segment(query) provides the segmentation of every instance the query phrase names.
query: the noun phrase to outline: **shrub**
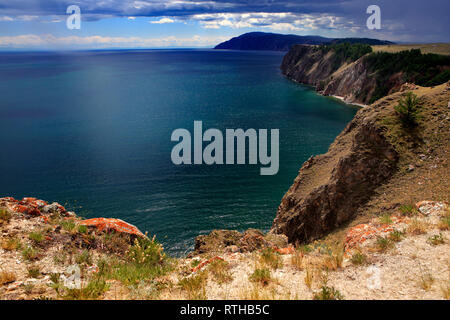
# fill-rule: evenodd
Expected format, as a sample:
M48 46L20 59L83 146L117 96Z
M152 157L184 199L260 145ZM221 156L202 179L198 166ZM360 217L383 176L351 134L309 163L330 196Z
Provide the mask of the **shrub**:
M335 289L334 287L322 286L320 291L314 294L313 300L343 300L343 297L339 290Z
M404 232L400 231L396 229L389 233L389 239L395 242L399 242L403 239L404 235Z
M38 278L40 275L41 274L40 269L38 266L31 266L27 268L28 274L28 276L34 278Z
M90 281L86 286L79 289L64 289L64 293L60 294L63 299L68 300L91 300L98 299L102 294L108 290L109 286L104 280L96 278L96 279Z
M445 240L441 232L439 235L435 235L431 237L430 237L426 240L433 245L445 244Z
M408 204L407 205L403 205L400 207L400 211L402 215L409 216L417 213L417 210L416 210L414 205Z
M5 271L0 271L0 286L2 286L9 283L14 282L16 279L16 277L14 273Z
M268 248L263 249L261 253L261 262L269 267L274 270L275 270L282 267L283 263L282 259L279 253L275 252L272 248L268 247Z
M385 224L391 224L392 222L391 216L389 214L386 214L382 215L379 219L380 223Z
M193 275L189 277L186 277L179 281L178 286L186 291L188 295L188 299L193 300L205 300L206 298L207 273L204 271L197 274L198 275Z
M356 265L362 265L366 263L367 261L367 256L364 254L360 252L356 252L358 253L354 253L351 258L351 262Z
M31 246L26 246L22 251L22 255L25 260L31 261L37 259L39 254L37 250Z
M259 283L265 286L266 285L268 285L271 279L271 273L269 269L267 268L256 268L253 273L249 276L249 281Z
M0 225L4 223L8 223L11 218L11 213L5 208L0 208Z
M416 126L418 121L420 117L421 106L419 105L419 101L416 95L409 91L404 99L400 99L398 105L394 107L394 108L403 124L405 126L410 128Z
M391 240L390 239L386 237L378 236L377 239L376 243L378 248L381 252L385 252L386 251L390 248L391 248L392 244L393 244Z
M79 225L78 228L78 232L82 234L86 234L88 230L87 226L83 225Z
M29 235L29 239L33 241L33 242L37 244L42 242L44 240L44 236L42 232L31 232Z
M231 282L233 279L231 272L229 271L230 267L228 262L221 260L217 259L213 261L212 261L209 266L209 271L210 271L212 275L219 284Z

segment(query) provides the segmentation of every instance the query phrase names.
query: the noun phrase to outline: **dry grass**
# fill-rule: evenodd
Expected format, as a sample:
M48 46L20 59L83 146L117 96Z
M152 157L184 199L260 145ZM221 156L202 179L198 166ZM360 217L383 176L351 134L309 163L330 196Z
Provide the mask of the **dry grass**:
M9 283L14 282L16 279L16 277L14 273L5 271L0 271L0 286L2 286Z
M417 219L412 219L409 225L408 224L407 232L410 234L414 235L418 235L425 234L427 231L429 227L429 224L416 218Z
M441 288L441 291L444 299L449 300L450 300L450 284L449 282L445 284L442 284L440 288Z
M233 280L233 276L231 272L230 271L230 266L228 262L221 260L213 260L215 261L211 262L208 268L210 272L210 273L217 283L221 284L230 282Z
M1 248L4 250L8 251L17 250L21 248L21 244L19 239L17 238L9 238L7 239L3 239L1 242Z
M301 271L304 269L304 256L302 252L298 250L296 250L294 254L292 254L290 261L291 262L291 266L295 269Z
M420 268L420 273L418 281L419 287L426 291L430 290L435 280L433 276L429 270Z
M430 44L421 44L399 45L380 45L372 46L374 52L380 52L380 51L393 53L402 51L407 50L416 49L420 49L422 53L432 53L446 55L450 55L450 44L446 43L432 43Z
M206 294L206 290L208 274L205 270L198 273L198 274L183 278L179 280L178 285L181 289L185 291L189 300L206 300L207 298Z

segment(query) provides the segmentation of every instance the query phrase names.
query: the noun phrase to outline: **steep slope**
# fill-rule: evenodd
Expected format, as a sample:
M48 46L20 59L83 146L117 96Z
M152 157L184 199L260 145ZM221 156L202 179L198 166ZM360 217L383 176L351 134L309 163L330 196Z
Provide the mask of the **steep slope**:
M296 45L285 55L281 67L283 74L295 81L315 86L317 91L325 95L333 95L343 97L346 102L353 103L369 104L387 95L397 91L406 82L414 83L424 86L438 85L450 80L450 56L431 54L421 54L420 50L413 50L394 53L380 52L372 53L372 47L356 44L341 43L323 46Z
M363 211L367 213L368 208L362 209L369 200L372 207L385 208L396 208L410 201L408 197L414 198L427 196L431 197L445 198L448 190L448 156L450 141L448 133L450 128L447 104L450 99L450 82L433 88L422 88L412 85L404 85L399 92L381 99L376 103L359 111L353 120L336 139L326 154L313 157L304 163L293 184L283 198L277 212L272 229L273 233L286 235L291 243L303 243L318 239L331 232ZM404 131L393 108L405 92L411 90L418 95L423 106L420 126L413 132ZM436 172L427 168L421 173L415 168L428 159L435 156L440 162L431 166ZM406 181L417 174L416 183L409 186ZM407 191L401 200L393 198L404 193L402 189ZM430 190L421 190L424 182ZM404 178L405 166L409 178ZM429 182L423 176L430 176ZM433 151L439 155L432 156Z

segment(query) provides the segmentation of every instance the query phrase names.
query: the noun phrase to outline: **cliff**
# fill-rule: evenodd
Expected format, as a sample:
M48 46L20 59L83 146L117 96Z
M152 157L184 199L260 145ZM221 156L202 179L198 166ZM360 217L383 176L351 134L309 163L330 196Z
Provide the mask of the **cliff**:
M399 90L404 83L413 83L423 86L429 86L438 85L450 80L450 56L431 54L421 54L420 50L413 50L394 53L381 52L373 53L371 47L360 44L339 43L325 46L297 45L293 46L283 59L281 69L284 75L293 80L302 83L315 86L316 90L325 95L332 95L342 97L348 103L370 104L383 97Z
M306 243L324 236L361 214L370 198L372 208L378 206L378 211L383 211L382 202L385 207L400 207L402 202L411 202L413 197L432 197L437 191L448 187L448 182L442 177L448 177L446 170L450 142L448 135L437 133L439 129L449 133L447 104L450 99L449 82L440 86L431 88L423 88L413 85L403 85L399 92L384 98L369 106L358 111L355 117L333 143L326 154L312 157L304 163L292 185L283 198L277 212L271 231L276 234L285 234L291 243ZM413 91L421 102L421 121L419 126L412 131L401 124L398 114L394 108L407 91ZM424 185L423 177L431 175L429 180L437 183L427 189L428 195L422 187L405 185L405 180L409 180L411 184ZM431 159L439 163L432 166L433 170L422 168L425 162L429 169ZM314 80L313 75L307 74L303 79ZM312 49L302 47L298 49L307 51ZM421 178L417 175L419 171L423 174ZM380 189L384 195L381 201ZM445 198L445 191L441 195ZM319 61L325 62L326 58Z

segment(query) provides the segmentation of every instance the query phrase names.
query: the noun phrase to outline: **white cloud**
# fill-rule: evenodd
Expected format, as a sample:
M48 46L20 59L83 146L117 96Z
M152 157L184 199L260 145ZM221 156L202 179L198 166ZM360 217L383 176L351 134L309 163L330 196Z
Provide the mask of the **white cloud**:
M148 21L152 24L164 24L173 23L176 21L170 18L164 17L159 20L153 21Z
M243 28L261 28L270 29L276 31L302 31L324 29L337 29L349 31L352 26L350 23L345 23L343 18L336 16L321 14L314 15L310 14L303 14L287 12L272 13L266 12L254 12L250 13L227 13L205 14L200 14L192 15L190 18L196 21L206 29L218 29L222 27L227 27L236 29Z
M99 48L125 48L134 47L141 48L164 47L207 47L215 45L220 42L227 40L227 37L212 37L195 35L191 37L183 38L178 38L173 36L157 38L129 37L120 37L90 36L82 37L78 36L58 37L50 34L40 35L26 34L28 35L10 36L0 36L0 47L17 48L29 48L38 47L44 49L67 49L80 48L84 49Z

